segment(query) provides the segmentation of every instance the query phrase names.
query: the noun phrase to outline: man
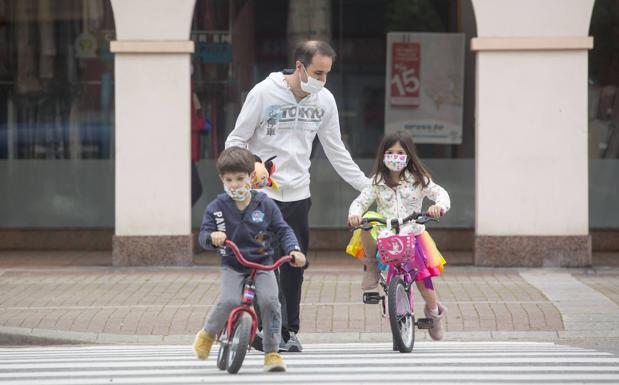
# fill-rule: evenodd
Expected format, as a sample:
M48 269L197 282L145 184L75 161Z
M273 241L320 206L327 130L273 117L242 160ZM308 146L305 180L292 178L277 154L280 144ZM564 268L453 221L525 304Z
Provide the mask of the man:
M265 193L276 202L282 212L284 219L292 228L300 243L301 251L307 255L309 240L308 214L311 206L309 166L313 140L317 135L327 157L339 175L360 192L370 181L354 162L341 139L338 112L334 97L324 86L336 55L332 47L323 41L307 41L298 45L294 52L295 68L294 73L286 74L280 72L272 73L250 91L237 119L235 127L226 140L226 147L237 146L246 148L263 159L276 155L278 190L264 189ZM303 268L281 265L280 270L280 301L282 305L282 350L301 352L302 346L296 335L300 325L299 319Z

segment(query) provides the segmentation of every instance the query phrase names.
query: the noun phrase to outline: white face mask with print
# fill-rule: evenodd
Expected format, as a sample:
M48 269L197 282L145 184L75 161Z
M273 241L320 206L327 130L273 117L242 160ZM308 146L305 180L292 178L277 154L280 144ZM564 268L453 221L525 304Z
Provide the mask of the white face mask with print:
M236 189L231 189L224 185L224 190L228 196L230 196L233 200L241 202L246 200L249 197L250 193L250 188L247 186L240 187Z
M301 89L305 92L312 94L317 93L323 88L326 82L321 81L312 77L310 77L307 71L303 65L303 68L306 74L308 81L304 83L299 74L299 79L301 87Z
M388 169L395 172L399 172L403 170L406 166L408 162L408 158L406 154L385 154L383 162Z

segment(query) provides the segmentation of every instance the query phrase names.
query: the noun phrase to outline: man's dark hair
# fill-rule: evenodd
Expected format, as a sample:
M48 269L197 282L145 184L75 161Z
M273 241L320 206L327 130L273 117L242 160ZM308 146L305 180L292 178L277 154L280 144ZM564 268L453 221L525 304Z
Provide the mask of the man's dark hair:
M248 150L238 147L231 147L224 150L220 155L217 161L216 166L218 174L222 176L227 173L243 172L244 173L251 174L255 168L255 162L253 154Z
M315 40L306 41L299 43L295 49L294 54L294 60L303 63L306 67L310 65L314 56L318 54L329 57L334 61L336 57L336 54L334 50L327 42Z

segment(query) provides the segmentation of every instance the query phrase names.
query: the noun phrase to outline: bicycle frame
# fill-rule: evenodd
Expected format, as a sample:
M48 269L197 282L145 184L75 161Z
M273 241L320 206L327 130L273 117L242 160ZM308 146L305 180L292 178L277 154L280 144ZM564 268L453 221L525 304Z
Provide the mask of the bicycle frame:
M386 275L381 272L381 277L380 284L386 294L389 283L395 277L400 277L408 289L416 280L416 274L419 264L424 262L418 260L416 251L417 243L415 238L414 247L409 256L408 260L403 263L387 263L388 267ZM408 222L414 221L420 224L424 224L430 221L439 221L431 217L426 213L418 213L414 212L406 218L400 219L401 218L388 220L380 218L364 218L361 226L354 229L361 229L365 231L369 230L374 226L369 222L378 222L386 225L389 222L396 235L399 235L401 225ZM414 303L413 290L409 290L409 302L412 310ZM384 301L383 302L383 317L387 316ZM410 265L414 267L411 269L406 267Z
M226 239L225 244L230 248L240 264L251 269L249 276L245 281L244 286L241 305L233 309L228 318L226 329L227 334L229 337L236 322L243 312L248 313L252 319L252 327L250 335L250 344L254 339L256 334L257 316L253 308L253 302L256 293L255 282L255 278L257 270L261 270L268 271L277 269L283 263L291 261L294 258L290 256L284 256L279 259L272 265L262 265L246 260L243 256L235 243Z

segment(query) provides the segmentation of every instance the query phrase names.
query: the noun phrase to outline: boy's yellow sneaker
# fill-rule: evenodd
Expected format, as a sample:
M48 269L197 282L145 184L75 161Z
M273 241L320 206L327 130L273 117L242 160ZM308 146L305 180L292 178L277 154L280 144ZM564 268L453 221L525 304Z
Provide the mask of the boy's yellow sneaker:
M264 364L264 372L286 372L286 366L284 362L282 357L276 352L265 353Z
M193 348L196 355L198 359L205 360L207 359L216 336L211 335L202 329L197 334L194 341Z

